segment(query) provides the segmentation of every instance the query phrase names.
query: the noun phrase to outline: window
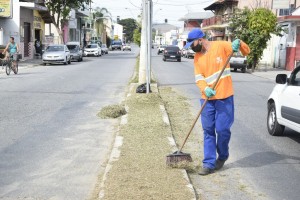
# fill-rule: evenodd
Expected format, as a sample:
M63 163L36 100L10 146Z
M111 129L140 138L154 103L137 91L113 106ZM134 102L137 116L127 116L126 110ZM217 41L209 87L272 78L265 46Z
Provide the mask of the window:
M300 68L299 66L298 70L295 70L291 77L291 84L295 86L300 86Z
M283 16L290 15L290 9L279 9L279 16Z

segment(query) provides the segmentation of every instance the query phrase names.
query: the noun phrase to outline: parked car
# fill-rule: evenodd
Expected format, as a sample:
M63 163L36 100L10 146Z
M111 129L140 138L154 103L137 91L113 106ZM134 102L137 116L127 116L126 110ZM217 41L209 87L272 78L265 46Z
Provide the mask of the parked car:
M131 51L131 46L129 44L125 44L124 46L123 44L123 51L127 50L130 51Z
M165 49L166 45L161 45L158 47L158 51L157 54L159 55L161 52L162 54Z
M101 47L97 44L90 44L86 46L84 50L84 56L88 56L92 55L93 56L97 56L97 57L102 55L101 52Z
M102 44L101 48L102 50L103 55L104 54L108 54L108 49L106 44Z
M234 53L230 60L230 67L233 68L234 71L237 71L237 69L242 69L240 70L244 73L246 72L247 64L247 60L246 56L244 56L239 52L235 52L237 53Z
M71 61L70 52L67 46L65 45L49 45L46 49L43 54L42 59L44 65L49 64L54 64L59 63L67 65L67 64L71 64Z
M83 56L82 49L80 47L80 43L78 42L69 42L66 44L69 50L70 50L70 54L72 62L74 60L75 60L79 62L83 60Z
M163 52L163 61L166 61L167 59L178 60L176 61L181 62L181 54L180 50L178 46L166 46L164 51Z
M276 81L277 85L274 87L272 92L268 99L267 105L268 111L267 122L267 126L269 134L275 136L279 136L283 134L285 127L287 127L300 133L300 64L292 72L289 77L285 74L277 74Z
M181 56L184 57L185 57L187 50L186 48L182 48L181 51Z
M194 58L195 53L190 47L186 50L185 57L188 58Z

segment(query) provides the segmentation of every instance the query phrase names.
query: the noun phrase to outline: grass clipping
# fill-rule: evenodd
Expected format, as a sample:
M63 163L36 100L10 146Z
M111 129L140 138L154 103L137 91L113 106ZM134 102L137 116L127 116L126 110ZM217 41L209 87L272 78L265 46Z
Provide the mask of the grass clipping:
M182 170L169 168L166 165L166 155L170 154L171 147L167 138L171 135L170 128L163 122L162 113L159 106L163 104L160 97L157 93L145 94L139 94L133 93L127 100L127 104L129 108L128 117L128 123L120 127L119 135L123 137L123 144L120 148L121 152L118 160L114 162L105 182L103 199L116 200L122 199L139 200L155 199L160 200L165 199L180 200L193 199L193 194L187 186L188 182L183 176Z
M124 106L120 105L108 105L110 106L103 107L99 113L98 112L97 116L103 119L116 118L117 118L126 114L126 110Z

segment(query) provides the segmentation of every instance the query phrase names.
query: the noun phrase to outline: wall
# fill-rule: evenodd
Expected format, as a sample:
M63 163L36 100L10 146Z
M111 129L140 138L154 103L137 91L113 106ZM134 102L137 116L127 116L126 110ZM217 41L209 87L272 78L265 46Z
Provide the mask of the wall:
M0 18L0 27L4 28L3 29L3 42L5 46L9 41L10 36L12 36L14 37L16 42L19 43L20 43L20 38L19 36L20 30L19 26L20 22L20 9L19 2L17 1L13 1L13 14L12 18Z

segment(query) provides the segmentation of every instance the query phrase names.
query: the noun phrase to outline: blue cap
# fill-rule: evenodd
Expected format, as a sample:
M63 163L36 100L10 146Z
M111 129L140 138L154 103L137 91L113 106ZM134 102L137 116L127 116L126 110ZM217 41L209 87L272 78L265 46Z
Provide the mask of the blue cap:
M205 35L201 29L197 28L193 29L193 30L189 32L187 40L187 44L183 47L185 48L189 48L194 41L200 38L203 38Z

